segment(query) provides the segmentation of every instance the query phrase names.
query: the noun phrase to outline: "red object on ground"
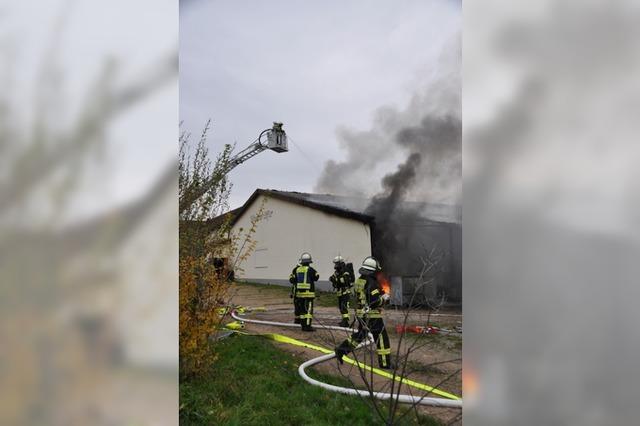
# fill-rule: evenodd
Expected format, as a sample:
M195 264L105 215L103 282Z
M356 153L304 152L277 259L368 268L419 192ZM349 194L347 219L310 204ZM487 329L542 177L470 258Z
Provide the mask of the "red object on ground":
M423 334L439 334L440 330L436 327L430 326L408 326L396 325L396 332L400 334L404 333Z

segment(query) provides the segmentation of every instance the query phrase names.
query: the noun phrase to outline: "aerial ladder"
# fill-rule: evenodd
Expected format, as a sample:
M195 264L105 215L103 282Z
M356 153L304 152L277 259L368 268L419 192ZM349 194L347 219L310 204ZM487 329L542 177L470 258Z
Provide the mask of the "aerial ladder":
M263 130L255 141L249 146L232 157L229 161L225 169L225 173L229 172L234 168L263 151L269 149L278 153L284 152L288 152L288 145L286 133L283 129L283 123L274 122L272 128Z
M179 207L181 213L189 208L190 205L206 193L221 177L226 175L233 169L244 162L262 152L269 149L278 153L288 152L288 144L286 132L282 129L284 123L274 122L272 128L266 129L261 132L256 140L250 145L230 158L224 167L222 175L218 175L212 176L210 180L201 186L187 197L186 197Z

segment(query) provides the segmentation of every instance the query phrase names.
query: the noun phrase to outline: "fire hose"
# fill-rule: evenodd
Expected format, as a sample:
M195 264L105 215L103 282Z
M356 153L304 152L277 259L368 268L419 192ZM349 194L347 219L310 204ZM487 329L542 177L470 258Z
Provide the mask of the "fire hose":
M367 390L361 390L338 386L333 385L316 380L308 376L305 370L309 367L329 360L336 357L335 352L331 352L309 360L301 364L298 369L299 375L308 383L338 393L353 395L359 395L363 397L373 397L382 400L396 399L400 402L405 403L435 406L439 407L458 408L462 408L462 399L453 399L430 397L425 397L401 394L393 394L382 392L371 392ZM238 321L266 325L296 328L300 326L296 324L271 321L249 319L239 316L235 310L231 310L231 317ZM355 331L354 329L342 327L319 324L318 327L328 329L344 331ZM370 332L368 337L354 349L354 351L375 342ZM404 382L406 379L401 377L399 381ZM458 398L452 395L453 398Z

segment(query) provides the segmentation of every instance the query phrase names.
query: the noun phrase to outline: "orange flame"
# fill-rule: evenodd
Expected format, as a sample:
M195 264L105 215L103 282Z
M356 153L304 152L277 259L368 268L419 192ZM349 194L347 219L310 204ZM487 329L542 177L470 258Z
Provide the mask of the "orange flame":
M378 271L377 275L377 279L379 284L381 288L385 294L391 294L391 287L390 282L388 278L384 273Z

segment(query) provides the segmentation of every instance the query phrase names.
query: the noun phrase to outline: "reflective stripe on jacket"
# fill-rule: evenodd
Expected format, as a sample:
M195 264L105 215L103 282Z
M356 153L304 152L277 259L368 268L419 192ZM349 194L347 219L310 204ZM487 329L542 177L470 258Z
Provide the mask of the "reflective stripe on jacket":
M354 282L354 289L356 297L356 301L357 305L356 310L356 316L361 317L366 316L370 318L381 318L382 294L378 286L377 280L372 276L361 276ZM365 307L369 307L369 311L365 312Z
M315 283L318 279L319 275L314 268L308 265L298 265L292 272L290 279L295 278L294 291L295 297L302 298L311 298L315 297Z
M334 288L339 296L351 293L352 283L352 279L351 274L347 271L342 272L336 271L330 278Z

